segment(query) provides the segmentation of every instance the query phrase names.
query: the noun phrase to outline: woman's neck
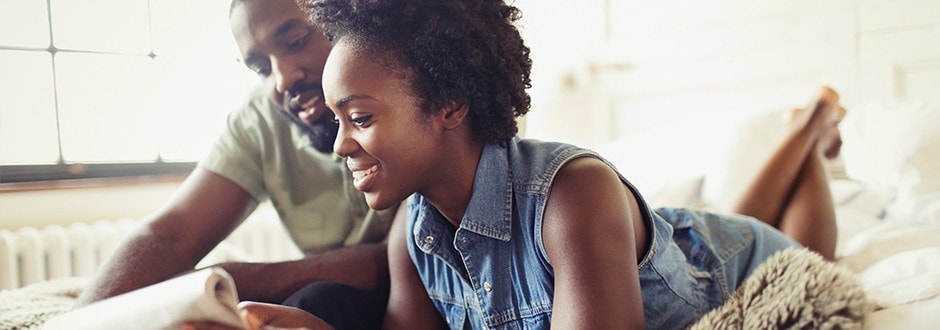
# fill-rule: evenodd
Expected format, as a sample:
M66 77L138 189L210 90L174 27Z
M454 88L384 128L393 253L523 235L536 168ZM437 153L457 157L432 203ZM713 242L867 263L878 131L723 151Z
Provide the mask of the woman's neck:
M458 148L450 150L445 157L447 166L438 167L444 170L441 180L436 180L432 185L420 192L454 227L459 227L473 193L473 184L477 168L483 149L483 143L474 142L468 144L463 148Z

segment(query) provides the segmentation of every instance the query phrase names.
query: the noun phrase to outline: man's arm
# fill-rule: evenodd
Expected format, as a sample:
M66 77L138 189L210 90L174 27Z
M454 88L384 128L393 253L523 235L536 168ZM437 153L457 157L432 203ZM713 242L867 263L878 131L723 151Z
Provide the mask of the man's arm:
M330 281L366 289L384 288L388 286L388 268L386 242L365 244L327 251L298 260L273 263L223 263L218 265L225 269L233 277L240 299L245 300L275 303L281 303L288 297L308 284L317 281Z
M101 266L87 288L83 292L76 306L83 305L165 280L189 270L234 229L258 205L248 192L227 179L198 167L186 180L171 200L162 208L147 219L121 243Z
M102 266L79 300L78 306L153 284L191 270L205 255L238 226L256 206L257 202L244 189L225 178L197 167L170 202L125 239ZM304 286L315 281L327 280L362 288L379 288L388 286L388 268L386 244L382 242L355 246L324 252L298 260L274 263L224 263L219 265L232 275L241 299L279 303Z
M274 263L224 263L219 265L231 274L236 283L240 299L244 300L277 303L281 303L291 295L306 285L316 281L329 281L365 289L389 288L389 267L387 245L390 235L386 234L384 242L364 244L322 252L299 260ZM401 203L392 219L393 223L404 223L408 200Z

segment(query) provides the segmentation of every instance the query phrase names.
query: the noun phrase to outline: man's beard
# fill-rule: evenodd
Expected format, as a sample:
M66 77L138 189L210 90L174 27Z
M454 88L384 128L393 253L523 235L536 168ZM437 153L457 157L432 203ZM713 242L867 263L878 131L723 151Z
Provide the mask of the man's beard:
M338 123L334 122L329 114L321 116L321 117L308 126L296 116L286 111L279 111L284 116L300 127L309 137L314 148L319 151L325 153L333 153L333 145L338 133Z

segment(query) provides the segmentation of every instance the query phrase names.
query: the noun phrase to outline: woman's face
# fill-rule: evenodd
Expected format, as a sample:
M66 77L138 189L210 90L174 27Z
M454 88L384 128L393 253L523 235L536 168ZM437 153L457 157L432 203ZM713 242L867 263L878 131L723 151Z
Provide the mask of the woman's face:
M363 192L370 207L377 209L384 209L395 205L434 181L437 174L447 171L434 168L438 163L437 157L446 154L440 139L443 130L435 115L426 115L421 111L419 102L413 95L408 76L399 70L391 70L381 61L374 61L358 54L351 45L341 40L334 47L327 61L323 76L324 95L328 106L334 113L339 123L339 132L333 147L338 155L346 158L347 165L353 174L355 188Z

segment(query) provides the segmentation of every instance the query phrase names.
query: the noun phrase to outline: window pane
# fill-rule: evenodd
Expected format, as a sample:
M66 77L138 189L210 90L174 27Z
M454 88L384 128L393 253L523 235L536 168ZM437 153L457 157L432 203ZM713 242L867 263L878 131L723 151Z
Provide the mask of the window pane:
M156 70L159 74L155 77L155 108L165 121L162 125L161 135L158 139L160 154L164 160L175 161L197 161L203 158L225 125L227 114L241 105L252 88L257 85L258 78L232 57L214 60L209 58L158 56L155 60Z
M28 0L4 0L0 2L0 45L44 48L49 46L48 14L47 11L46 1Z
M45 52L0 51L0 90L3 94L0 98L0 164L8 165L19 164L55 164L58 159L58 141L50 54Z
M163 0L150 2L152 22L153 48L157 55L205 56L217 59L221 56L238 57L237 48L231 33L228 15L231 0Z
M147 0L51 0L53 35L55 46L62 49L73 49L144 54L150 53L150 39Z
M258 78L237 61L238 51L231 33L228 15L231 0L164 0L150 2L155 58L158 75L156 79L156 105L161 113L167 113L163 127L172 128L172 134L166 134L159 139L161 159L173 161L197 161L202 159L224 126L227 114L241 104L251 88L257 84Z
M59 109L63 156L66 162L102 162L155 161L157 156L156 140L158 132L166 127L160 127L162 113L154 112L152 97L152 76L153 62L149 57L74 53L60 53L55 57L57 72L56 80L59 96Z

